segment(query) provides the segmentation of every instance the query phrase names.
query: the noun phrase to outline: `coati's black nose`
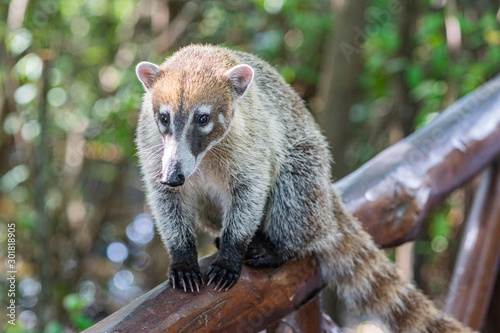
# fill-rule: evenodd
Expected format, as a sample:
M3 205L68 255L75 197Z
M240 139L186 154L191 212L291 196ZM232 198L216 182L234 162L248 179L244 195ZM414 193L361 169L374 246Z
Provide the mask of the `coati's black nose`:
M168 185L168 186L175 187L183 185L185 181L185 176L176 172L175 172L166 180L161 179L161 183Z
M165 182L165 184L171 186L171 187L175 187L183 185L185 181L185 176L182 174L177 174L175 175Z
M170 171L172 172L168 172L167 175L163 175L160 180L161 183L172 187L175 187L183 185L185 181L185 177L181 172L179 163L176 163L174 167Z

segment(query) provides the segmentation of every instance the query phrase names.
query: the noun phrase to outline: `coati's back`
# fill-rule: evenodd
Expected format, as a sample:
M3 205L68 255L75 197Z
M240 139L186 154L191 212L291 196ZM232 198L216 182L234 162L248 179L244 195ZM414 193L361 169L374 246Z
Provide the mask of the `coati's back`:
M319 127L305 106L303 101L290 85L286 83L280 74L270 65L259 58L251 54L225 49L233 55L242 63L251 65L255 71L254 79L259 91L259 98L268 102L271 108L266 109L266 112L275 116L286 126L288 130L292 131L291 136L295 136L299 139L312 130L318 134L320 133ZM325 141L322 137L320 141Z
M264 127L251 128L251 131L272 133L270 142L280 142L281 147L278 151L279 154L286 154L295 146L302 145L307 146L314 145L314 149L307 152L299 159L298 163L315 163L322 164L323 173L330 185L330 167L332 160L328 145L318 125L300 97L289 84L285 82L280 74L266 62L251 54L226 49L225 51L235 55L240 62L251 65L255 71L255 89L250 92L255 94L252 105L242 108L243 112L255 113L256 109L262 109L256 115L265 121ZM313 156L308 156L310 152ZM271 118L275 121L270 122Z

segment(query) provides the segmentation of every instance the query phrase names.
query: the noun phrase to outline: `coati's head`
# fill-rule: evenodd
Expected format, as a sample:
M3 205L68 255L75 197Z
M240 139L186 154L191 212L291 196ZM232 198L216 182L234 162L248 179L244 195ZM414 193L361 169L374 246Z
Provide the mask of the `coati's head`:
M136 73L147 93L151 94L152 110L159 132L163 139L162 171L160 178L161 183L174 187L182 185L196 170L205 154L225 137L229 130L234 116L235 106L248 90L253 78L254 72L250 66L238 63L235 58L222 48L198 46L190 46L179 51L159 66L149 62L140 62L136 68Z

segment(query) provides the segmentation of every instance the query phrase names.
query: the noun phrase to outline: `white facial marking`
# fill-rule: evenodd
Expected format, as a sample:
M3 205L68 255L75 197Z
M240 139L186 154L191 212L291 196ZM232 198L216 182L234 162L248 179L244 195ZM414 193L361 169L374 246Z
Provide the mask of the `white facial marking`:
M221 112L218 117L219 121L223 127L226 127L226 121L224 116Z
M187 178L195 171L196 161L194 155L190 152L188 143L184 135L180 142L179 142L172 137L169 139L165 138L164 147L164 153L162 159L162 176L169 174L169 168L175 167L175 164L179 162L181 166L181 173Z
M181 142L185 142L186 140L187 133L190 129L191 128L194 115L194 113L192 112L190 113L189 113L187 122L186 123L184 126L183 131L181 138Z
M207 134L211 132L213 128L214 125L212 121L210 120L208 124L202 127L200 127L200 131L205 134Z
M182 141L181 141L179 145L178 154L179 157L182 162L181 161L182 170L186 178L187 178L193 173L194 173L196 165L196 160L190 149L190 145L184 134Z
M175 157L177 149L178 149L178 142L172 138L170 139L166 139L165 137L164 144L164 151L162 159L162 168L163 174L165 174L167 170L166 170L170 163Z
M205 114L210 115L212 110L212 107L210 105L206 105L204 104L198 107L199 114Z

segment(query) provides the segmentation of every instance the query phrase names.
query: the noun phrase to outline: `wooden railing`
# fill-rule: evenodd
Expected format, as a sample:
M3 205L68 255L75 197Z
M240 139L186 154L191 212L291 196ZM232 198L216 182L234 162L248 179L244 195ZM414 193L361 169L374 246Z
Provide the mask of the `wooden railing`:
M380 247L394 246L414 239L425 216L454 190L485 169L467 224L464 238L461 245L445 311L475 329L481 329L484 321L497 276L500 257L500 177L498 164L494 161L500 156L500 77L497 77L452 105L428 125L396 144L383 151L356 171L334 184L342 195L347 209L357 216ZM187 294L171 289L168 280L84 332L254 332L265 330L269 332L340 332L339 328L322 312L318 293L325 285L314 257L294 260L277 269L251 269L244 266L239 282L228 292L217 293L210 288L203 288L199 293ZM214 255L200 260L202 271L206 270Z

